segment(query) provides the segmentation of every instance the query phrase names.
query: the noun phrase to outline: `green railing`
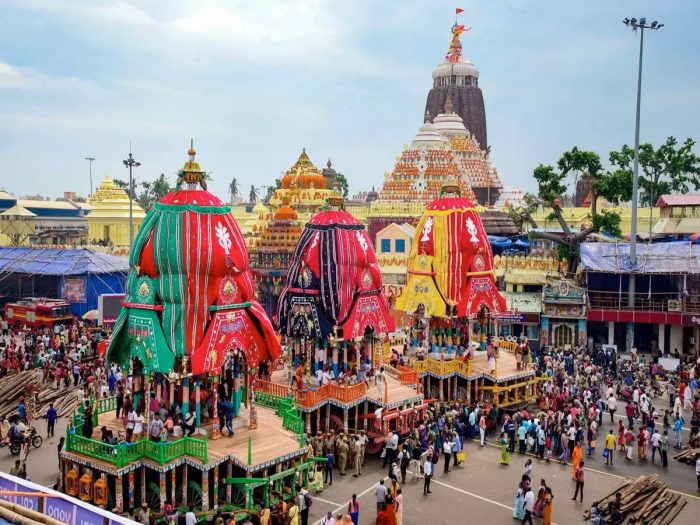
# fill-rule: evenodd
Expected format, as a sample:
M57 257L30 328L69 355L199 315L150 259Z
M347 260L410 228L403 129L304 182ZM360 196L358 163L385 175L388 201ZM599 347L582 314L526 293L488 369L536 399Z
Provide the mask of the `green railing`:
M134 443L123 443L112 445L82 436L84 407L80 406L76 409L71 416L73 431L69 428L67 432L66 443L66 451L79 453L117 466L121 468L132 462L145 458L151 459L161 465L185 455L200 459L205 465L208 461L208 448L206 440L184 437L174 441L165 441L157 443L144 438ZM99 399L95 404L93 412L93 425L98 426L98 414L116 410L116 397Z
M294 433L303 435L305 432L303 419L299 416L294 414L291 411L284 414L283 419L283 426Z
M278 414L280 400L286 399L265 392L255 391L255 400L256 404L275 410Z
M186 455L200 459L206 464L208 460L207 442L203 440L185 437L175 441L169 441L158 443L145 439L140 440L134 443L124 443L112 445L78 435L79 434L67 434L66 451L78 453L115 465L119 469L133 462L145 458L151 459L161 465L180 457Z

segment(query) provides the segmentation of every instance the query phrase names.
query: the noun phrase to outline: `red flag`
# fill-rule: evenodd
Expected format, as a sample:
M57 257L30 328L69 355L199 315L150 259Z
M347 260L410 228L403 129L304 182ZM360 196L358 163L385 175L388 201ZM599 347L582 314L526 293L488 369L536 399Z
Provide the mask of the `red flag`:
M461 8L456 8L455 10L456 14L459 14L463 12L464 10Z

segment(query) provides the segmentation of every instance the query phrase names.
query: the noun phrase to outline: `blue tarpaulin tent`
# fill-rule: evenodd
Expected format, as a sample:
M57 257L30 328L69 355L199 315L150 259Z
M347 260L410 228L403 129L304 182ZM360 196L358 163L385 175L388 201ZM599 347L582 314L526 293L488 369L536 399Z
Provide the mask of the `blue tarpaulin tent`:
M71 303L73 313L77 316L82 316L85 312L97 308L99 294L124 293L125 285L129 267L127 259L88 249L69 249L10 247L0 247L0 293L12 300L28 297L43 297L63 299Z

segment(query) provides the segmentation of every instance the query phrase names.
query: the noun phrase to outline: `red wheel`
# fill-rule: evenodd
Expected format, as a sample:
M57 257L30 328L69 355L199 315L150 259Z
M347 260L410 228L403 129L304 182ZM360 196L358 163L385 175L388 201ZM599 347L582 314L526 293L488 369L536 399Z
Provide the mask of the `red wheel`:
M365 453L371 455L379 453L382 450L386 436L382 433L381 429L372 428L367 431L367 433L369 440L366 446Z
M344 424L341 418L335 415L331 414L328 423L328 428L325 429L325 432L344 432L345 430Z

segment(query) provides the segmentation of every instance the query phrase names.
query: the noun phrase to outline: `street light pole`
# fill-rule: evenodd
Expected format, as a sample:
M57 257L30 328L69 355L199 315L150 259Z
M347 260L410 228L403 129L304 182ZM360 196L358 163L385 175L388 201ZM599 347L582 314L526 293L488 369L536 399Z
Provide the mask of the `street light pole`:
M636 106L635 135L634 157L632 187L631 220L630 245L629 258L633 272L637 261L637 222L639 153L639 143L641 100L642 71L643 59L644 29L650 29L657 30L664 26L653 20L652 24L646 25L646 18L634 19L625 18L622 22L634 31L641 30L640 40L638 74ZM634 272L629 274L628 297L628 309L634 310L635 302L636 280ZM628 322L626 336L626 350L630 351L634 344L634 324Z
M93 189L92 170L92 162L96 160L95 158L91 157L85 157L85 160L89 161L89 165L90 183L90 191L88 195L90 197L92 197L93 193Z
M135 161L130 150L127 160L123 160L123 164L129 169L129 249L131 249L133 245L133 175L132 171L134 167L139 167L142 163Z

